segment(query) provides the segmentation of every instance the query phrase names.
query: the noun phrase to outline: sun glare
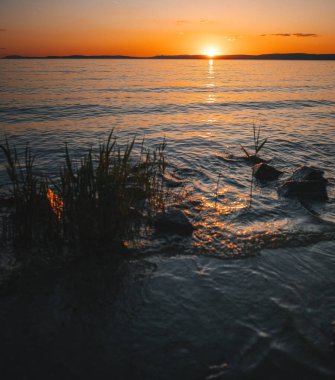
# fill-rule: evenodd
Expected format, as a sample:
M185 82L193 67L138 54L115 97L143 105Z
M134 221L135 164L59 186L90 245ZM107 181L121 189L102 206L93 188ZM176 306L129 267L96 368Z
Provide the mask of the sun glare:
M212 58L216 56L217 54L218 56L218 52L217 48L213 47L209 47L204 50L204 55L206 55L210 58Z

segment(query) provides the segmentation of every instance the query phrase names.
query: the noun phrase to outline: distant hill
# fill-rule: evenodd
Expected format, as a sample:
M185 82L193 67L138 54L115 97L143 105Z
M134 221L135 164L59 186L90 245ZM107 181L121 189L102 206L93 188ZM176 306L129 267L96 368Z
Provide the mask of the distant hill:
M112 55L114 56L107 55L91 56L79 55L59 56L26 56L14 55L11 55L3 57L3 59L137 59L137 57L126 56L120 55Z
M318 54L296 53L288 53L286 54L273 54L251 55L217 55L214 59L239 60L247 60L245 59L254 60L335 60L335 54ZM151 57L151 59L208 59L208 56L204 55L161 55L157 56Z
M221 59L242 59L275 60L335 60L335 54L318 54L296 53L290 53L282 54L273 54L251 55L235 55L221 56Z
M248 55L223 55L215 56L214 59L219 60L335 60L335 54L319 54L297 53L290 53L282 54L277 54ZM205 55L160 55L149 57L138 57L119 55L106 55L90 56L80 55L58 56L54 56L34 57L14 55L4 56L3 59L209 59L209 57Z

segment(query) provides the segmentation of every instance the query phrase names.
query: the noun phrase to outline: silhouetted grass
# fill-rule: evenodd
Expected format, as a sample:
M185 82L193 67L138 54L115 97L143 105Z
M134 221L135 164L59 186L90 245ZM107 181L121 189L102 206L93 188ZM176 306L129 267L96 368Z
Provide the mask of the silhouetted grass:
M120 147L112 131L106 142L100 146L96 153L92 148L78 161L73 160L66 144L64 162L60 169L60 175L57 181L51 182L47 176L41 177L34 175L35 158L28 146L24 152L24 160L20 159L16 148L10 145L7 138L1 148L5 156L12 200L12 204L8 209L6 220L3 224L3 236L7 240L30 245L53 242L65 244L100 244L120 242L134 238L139 230L160 210L164 209L164 197L163 176L166 166L164 157L165 141L154 151L146 150L142 141L139 154L134 152L135 138L124 147Z
M6 240L12 240L18 242L24 242L29 245L34 241L39 241L44 240L45 236L52 237L51 235L57 230L57 222L47 198L48 184L47 178L39 178L35 176L33 170L35 158L29 146L25 147L23 161L20 159L16 149L11 147L6 137L5 143L0 146L4 154L7 163L6 167L11 186L11 202L9 202L9 210L3 222L3 235Z
M260 137L261 126L259 124L258 129L254 123L253 125L253 140L254 150L253 154L249 153L247 149L242 145L241 144L241 148L245 154L247 159L257 162L259 158L258 154L267 142L269 140L266 138L262 140L261 142Z

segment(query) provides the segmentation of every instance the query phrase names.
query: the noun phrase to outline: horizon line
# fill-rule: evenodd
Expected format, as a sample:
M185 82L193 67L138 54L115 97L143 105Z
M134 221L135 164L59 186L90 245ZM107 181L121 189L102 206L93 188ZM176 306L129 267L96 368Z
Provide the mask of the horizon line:
M29 56L11 55L2 56L1 59L91 59L162 59L204 59L208 60L213 59L213 60L232 59L308 59L318 59L335 60L335 53L268 53L264 54L230 54L210 56L203 54L185 54L167 55L163 54L150 56L146 56L116 55L86 55L82 54L60 55Z

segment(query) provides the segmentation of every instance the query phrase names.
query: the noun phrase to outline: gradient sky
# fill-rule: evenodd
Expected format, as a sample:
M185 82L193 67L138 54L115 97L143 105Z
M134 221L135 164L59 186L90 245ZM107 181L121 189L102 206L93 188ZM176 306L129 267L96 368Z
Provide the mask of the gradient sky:
M88 55L115 54L146 56L161 54L204 54L209 47L214 47L218 54L251 54L296 52L319 53L335 53L335 0L160 0L0 0L0 55L18 54L23 55L53 55L84 54Z

